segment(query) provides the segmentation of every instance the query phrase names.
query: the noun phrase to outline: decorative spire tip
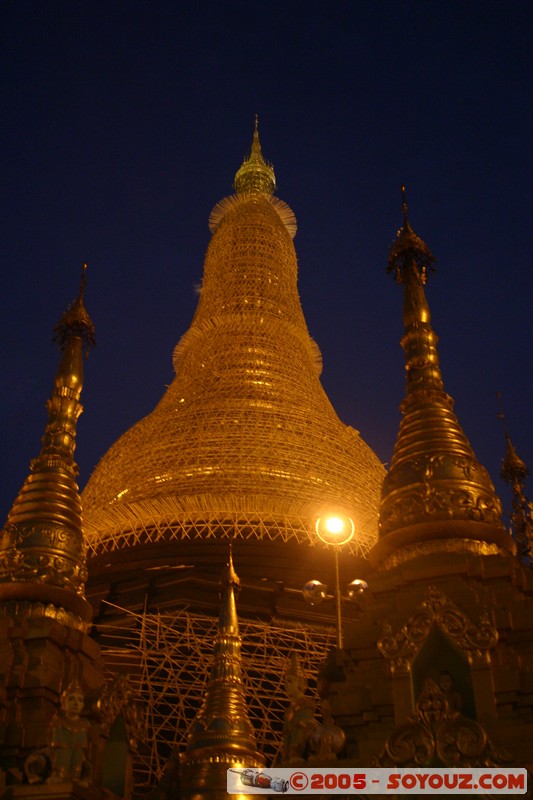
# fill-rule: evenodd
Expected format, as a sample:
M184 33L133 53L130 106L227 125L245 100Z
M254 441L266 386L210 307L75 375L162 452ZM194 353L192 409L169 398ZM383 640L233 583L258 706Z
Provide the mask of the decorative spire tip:
M408 209L406 197L406 189L405 184L401 184L402 202L404 222L404 228L411 228L408 220Z
M243 163L235 176L234 187L237 193L250 192L260 192L266 194L272 195L276 187L275 176L273 167L264 160L261 149L258 127L258 114L255 114L254 130L251 150L249 156L244 159Z
M394 272L397 282L403 283L406 277L405 272L408 263L414 263L419 273L422 283L426 282L429 271L436 271L433 265L436 260L426 244L414 231L409 222L405 185L402 183L401 187L404 224L398 231L396 240L390 249L387 268L387 272Z
M240 587L240 580L234 568L232 554L232 546L230 542L229 547L228 561L227 564L223 570L221 576L221 586L229 586L238 590Z
M80 284L80 288L78 297L83 300L85 291L87 278L87 272L88 266L87 262L83 262L82 267L82 274Z
M83 262L82 267L82 271L78 295L62 316L54 329L54 341L58 342L60 347L64 348L71 335L80 337L83 341L84 346L88 349L95 344L95 332L94 325L84 305L84 295L86 286L87 272L88 266L87 262Z

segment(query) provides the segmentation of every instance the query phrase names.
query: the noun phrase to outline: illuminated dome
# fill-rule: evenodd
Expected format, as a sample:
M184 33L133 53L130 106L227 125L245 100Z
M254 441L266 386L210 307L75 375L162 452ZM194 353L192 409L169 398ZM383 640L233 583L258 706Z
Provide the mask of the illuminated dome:
M357 534L350 546L354 552L367 553L376 540L379 495L385 469L356 431L339 421L319 381L321 355L307 330L297 290L297 262L292 241L297 224L290 208L272 195L274 172L262 159L257 132L244 176L236 181L237 194L218 203L211 215L212 239L206 256L202 291L193 323L174 350L175 377L154 411L127 431L100 461L83 494L84 522L88 544L94 554L150 542L202 538L280 539L316 544L315 518L331 508L353 517Z

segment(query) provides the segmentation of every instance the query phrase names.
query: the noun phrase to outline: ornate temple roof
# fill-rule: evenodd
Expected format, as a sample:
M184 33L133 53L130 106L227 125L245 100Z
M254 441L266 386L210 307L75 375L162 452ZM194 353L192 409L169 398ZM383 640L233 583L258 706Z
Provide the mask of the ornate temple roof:
M97 553L151 541L217 537L268 538L315 543L314 521L323 511L335 509L352 516L358 532L353 549L367 553L376 539L379 492L385 472L377 457L356 431L340 422L320 383L321 360L318 348L309 335L297 291L297 260L292 240L297 226L290 207L272 195L275 184L273 168L264 161L256 128L252 150L237 173L235 184L237 193L216 205L209 222L213 235L206 255L201 296L192 324L175 349L174 360L176 376L154 411L127 431L100 461L83 494L84 524L89 547Z

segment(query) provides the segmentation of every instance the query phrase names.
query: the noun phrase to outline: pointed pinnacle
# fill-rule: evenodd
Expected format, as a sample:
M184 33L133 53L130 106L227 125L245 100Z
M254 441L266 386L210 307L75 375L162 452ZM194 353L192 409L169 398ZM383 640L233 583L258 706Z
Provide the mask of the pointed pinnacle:
M222 587L229 586L237 590L240 588L240 580L234 568L232 556L232 547L230 542L229 551L228 562L221 574L220 582Z
M514 545L501 520L501 506L487 471L477 460L470 444L453 410L453 399L445 392L440 369L436 335L432 328L430 311L424 289L426 272L434 259L426 245L414 232L409 223L405 190L402 185L402 198L404 222L389 256L389 270L395 270L397 281L403 284L403 310L404 334L402 341L406 363L406 396L401 406L403 417L393 453L390 470L383 483L380 510L380 540L372 553L377 562L390 552L403 550L406 559L417 553L416 546L422 543L437 552L446 546L443 542L453 539L461 540L460 545L475 552L480 542L491 544L494 552L513 552ZM456 503L455 497L466 498L460 503ZM479 509L476 515L471 513L472 508Z
M239 630L235 597L240 588L240 580L234 569L231 550L231 545L227 564L221 574L220 585L221 583L221 603L218 627L219 631L233 632L237 636Z
M406 197L406 188L404 184L402 184L401 189L402 197L402 201L404 221L404 228L411 228L408 220L408 209Z
M245 688L242 677L241 644L234 594L234 581L238 579L234 570L230 548L228 563L222 574L223 590L219 623L214 645L214 662L202 706L191 727L187 748L183 758L185 768L184 781L187 786L188 782L203 784L202 772L193 774L187 770L189 763L205 760L211 775L210 796L218 772L222 773L225 781L225 772L228 766L238 760L245 763L263 765L263 759L257 751L254 730L248 715Z
M70 336L77 336L82 339L85 348L88 349L95 344L95 330L94 325L84 305L84 296L86 285L86 281L87 263L85 261L82 266L82 273L78 295L63 314L54 329L54 341L58 342L61 349L63 350Z
M524 484L525 480L529 473L529 470L526 464L518 454L508 431L505 431L506 443L506 455L502 462L501 477L507 484L512 485L515 481L522 485Z
M250 155L244 159L243 163L235 176L234 185L236 193L251 192L259 192L271 195L275 190L276 184L274 171L272 165L268 164L263 158L260 144L258 126L258 114L255 115L254 131Z
M41 599L80 608L85 616L90 620L90 610L84 599L84 583L86 579L85 552L81 521L81 504L76 480L78 468L74 459L77 420L83 409L80 400L83 383L83 342L94 338L94 327L83 304L86 265L84 265L78 297L62 317L55 329L56 337L63 351L51 395L47 403L48 419L42 439L40 453L31 463L31 471L18 494L9 513L0 547L0 585L7 583L20 584L20 596L25 599L26 585L38 585Z
M506 421L501 392L497 391L496 395L498 402L498 410L496 414L497 418L501 420L504 427L504 433L506 441L506 453L502 461L502 465L500 475L503 481L511 486L516 484L523 487L525 483L525 479L529 474L529 470L526 464L520 457L517 452L505 423Z
M394 272L397 282L405 282L408 264L415 265L424 284L426 282L428 271L435 271L434 264L435 258L426 244L414 231L409 222L405 185L401 187L404 224L398 231L396 240L393 244L389 252L387 271Z

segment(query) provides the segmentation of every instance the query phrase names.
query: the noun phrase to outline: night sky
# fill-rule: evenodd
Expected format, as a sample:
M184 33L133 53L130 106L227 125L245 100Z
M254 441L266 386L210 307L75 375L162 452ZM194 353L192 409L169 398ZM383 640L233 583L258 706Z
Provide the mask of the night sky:
M0 513L4 518L38 450L58 356L50 331L77 292L82 260L89 263L86 303L97 328L97 347L88 357L77 453L82 487L101 456L120 434L153 408L172 379L171 351L192 320L209 234L207 223L212 206L232 191L233 175L248 152L257 111L264 156L275 165L279 197L291 206L298 220L299 289L309 329L323 351L323 385L342 420L354 426L385 463L391 457L404 387L400 288L385 271L388 249L402 220L400 184L406 183L411 224L436 255L438 271L427 286L446 389L456 400L456 411L480 461L488 467L502 497L507 497L498 475L504 448L503 425L496 417L496 392L501 390L509 428L519 452L533 469L532 249L531 214L533 115L533 3L524 1L266 0L107 2L5 0L0 10L2 95L1 149L2 167L1 250L3 309L1 320L0 451L3 462Z

